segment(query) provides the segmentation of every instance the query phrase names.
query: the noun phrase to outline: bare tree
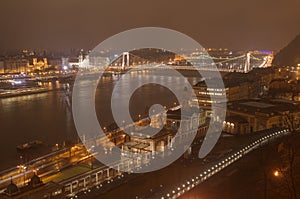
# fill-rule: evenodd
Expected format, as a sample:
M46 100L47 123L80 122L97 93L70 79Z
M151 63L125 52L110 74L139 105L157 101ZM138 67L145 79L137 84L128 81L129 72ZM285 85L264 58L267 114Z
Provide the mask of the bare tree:
M278 151L280 155L280 165L279 169L282 176L282 178L285 183L289 193L291 199L298 199L297 195L297 191L295 183L295 174L294 170L295 164L295 155L296 153L294 145L288 140L285 140L287 141L281 143L278 147Z

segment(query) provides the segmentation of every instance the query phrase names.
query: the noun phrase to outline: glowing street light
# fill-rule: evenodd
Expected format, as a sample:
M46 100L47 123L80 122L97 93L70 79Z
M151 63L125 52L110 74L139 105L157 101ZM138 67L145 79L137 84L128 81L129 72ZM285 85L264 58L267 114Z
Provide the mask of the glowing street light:
M273 174L275 177L280 177L280 172L277 170L275 170Z

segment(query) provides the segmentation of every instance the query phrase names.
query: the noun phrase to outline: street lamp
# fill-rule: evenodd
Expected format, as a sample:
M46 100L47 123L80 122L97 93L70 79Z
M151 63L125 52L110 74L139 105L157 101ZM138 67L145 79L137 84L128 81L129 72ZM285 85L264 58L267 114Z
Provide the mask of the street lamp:
M275 170L273 173L274 177L281 177L281 172L279 170Z
M23 186L25 186L26 180L26 171L27 167L23 165L21 166L23 170L23 177L24 179Z
M123 127L123 131L125 131L125 120L122 121Z

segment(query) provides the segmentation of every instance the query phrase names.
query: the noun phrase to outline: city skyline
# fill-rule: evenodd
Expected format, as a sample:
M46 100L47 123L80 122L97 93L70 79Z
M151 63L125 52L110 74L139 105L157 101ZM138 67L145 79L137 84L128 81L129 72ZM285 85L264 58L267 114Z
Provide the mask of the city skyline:
M43 198L56 199L143 199L204 199L300 199L300 25L300 0L275 1L267 0L242 1L238 0L185 1L89 0L38 1L0 0L0 122L1 130L0 151L1 158L0 171L0 199L39 199Z

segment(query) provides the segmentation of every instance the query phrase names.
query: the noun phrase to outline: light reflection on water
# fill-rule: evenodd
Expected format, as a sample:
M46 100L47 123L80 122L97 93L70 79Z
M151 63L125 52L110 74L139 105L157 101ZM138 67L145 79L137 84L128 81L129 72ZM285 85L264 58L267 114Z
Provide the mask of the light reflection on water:
M0 143L1 159L0 170L7 168L20 163L19 156L15 147L22 143L34 140L41 140L47 145L53 145L56 143L61 143L68 138L76 139L76 133L71 113L65 102L65 93L61 90L54 90L46 93L0 99L0 120L1 136ZM146 108L155 103L159 103L169 106L173 103L174 97L164 88L151 85L146 85L137 90L132 98L131 111L133 118L140 114L143 115L147 114ZM110 109L110 99L112 90L119 76L101 78L96 94L96 108L98 117L102 127L107 126L113 121ZM183 83L166 76L159 76L154 77L163 81L171 81L179 85ZM120 86L124 87L124 92L121 92L119 96L121 101L123 95L127 95L126 88L131 85L126 81ZM64 85L57 83L48 84L49 87L60 88ZM151 78L147 75L132 74L136 78ZM198 78L190 78L190 83L195 84L200 79ZM86 86L89 86L89 82L86 82Z

